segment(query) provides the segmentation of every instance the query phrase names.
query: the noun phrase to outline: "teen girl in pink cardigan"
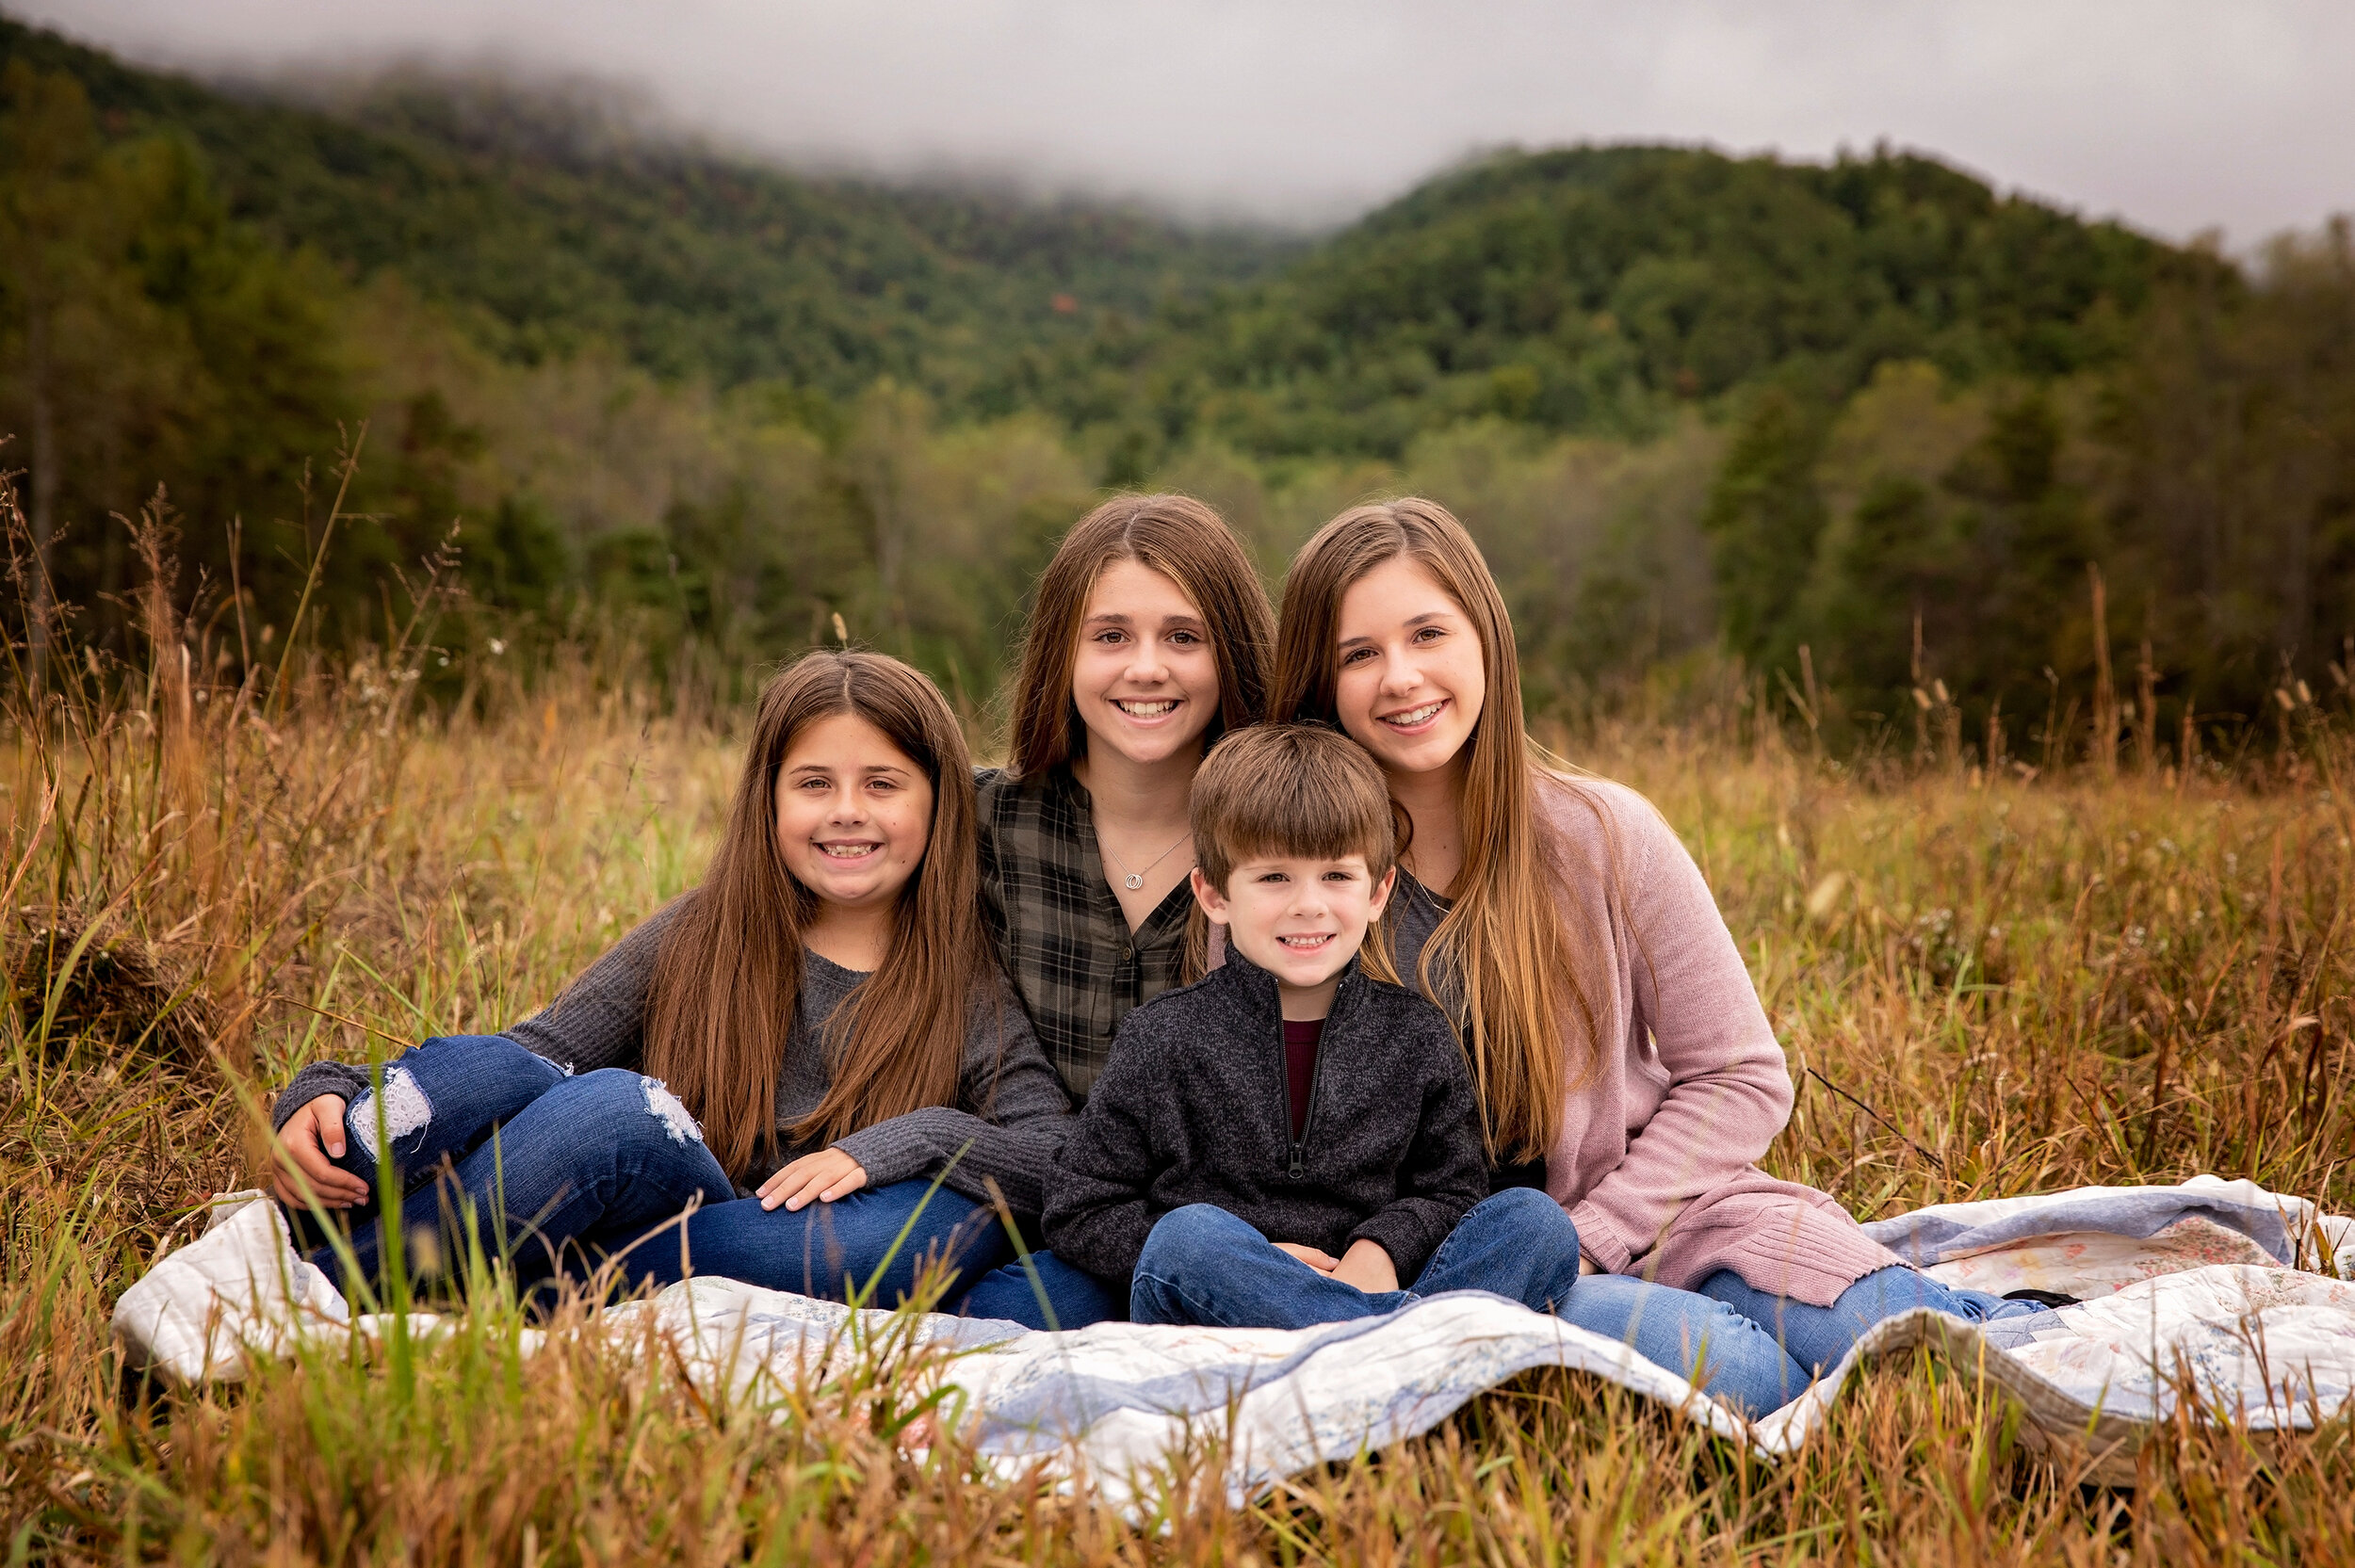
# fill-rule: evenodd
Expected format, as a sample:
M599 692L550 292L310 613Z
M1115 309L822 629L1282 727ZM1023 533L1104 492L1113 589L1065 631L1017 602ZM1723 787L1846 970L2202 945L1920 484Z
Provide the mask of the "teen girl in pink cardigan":
M1575 1221L1585 1269L1563 1317L1624 1342L1753 1414L1780 1406L1840 1359L1867 1326L1919 1305L1979 1320L2038 1310L2032 1304L1947 1288L1906 1267L1824 1192L1771 1177L1757 1166L1794 1104L1788 1068L1736 947L1698 870L1666 822L1633 790L1554 772L1534 758L1522 730L1517 654L1502 598L1470 536L1441 506L1414 498L1355 509L1329 522L1294 558L1283 595L1273 718L1335 722L1376 757L1412 827L1393 903L1393 950L1400 975L1455 1013L1482 1093L1502 1180L1540 1181Z

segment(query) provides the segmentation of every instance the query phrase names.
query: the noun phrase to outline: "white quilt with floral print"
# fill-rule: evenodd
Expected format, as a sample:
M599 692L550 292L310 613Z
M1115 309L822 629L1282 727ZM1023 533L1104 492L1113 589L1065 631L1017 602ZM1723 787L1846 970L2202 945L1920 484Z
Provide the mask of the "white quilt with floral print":
M943 1316L906 1320L710 1278L602 1314L599 1326L629 1345L667 1339L675 1364L714 1390L753 1400L826 1369L879 1335L938 1346L933 1366L954 1385L953 1409L981 1452L1008 1470L1045 1462L1119 1492L1179 1444L1222 1442L1233 1492L1427 1431L1473 1396L1537 1366L1582 1369L1675 1408L1726 1439L1778 1456L1805 1442L1860 1362L1925 1346L1961 1372L1994 1381L2022 1403L2038 1429L2117 1461L2188 1383L2206 1409L2233 1412L2257 1430L2291 1430L2331 1418L2355 1392L2355 1222L2249 1184L2204 1177L2168 1187L2114 1188L1931 1207L1866 1228L1939 1280L2000 1293L2027 1287L2077 1297L2078 1304L1982 1329L1924 1311L1879 1325L1843 1364L1783 1411L1746 1423L1678 1377L1601 1338L1499 1298L1472 1292L1431 1298L1387 1317L1307 1331L1242 1331L1108 1324L1057 1334ZM205 1237L164 1257L117 1302L114 1330L135 1358L182 1383L243 1377L251 1353L284 1353L299 1334L377 1331L372 1318L353 1318L331 1282L294 1253L274 1204L224 1206Z

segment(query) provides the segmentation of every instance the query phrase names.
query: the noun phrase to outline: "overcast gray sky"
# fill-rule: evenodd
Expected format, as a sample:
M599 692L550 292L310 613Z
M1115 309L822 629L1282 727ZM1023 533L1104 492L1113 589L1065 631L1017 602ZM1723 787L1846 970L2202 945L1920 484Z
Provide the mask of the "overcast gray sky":
M2340 0L0 0L14 13L142 60L245 72L342 70L395 56L625 82L683 124L757 152L897 172L961 166L1012 173L1041 186L1145 196L1182 208L1321 224L1355 215L1479 145L1665 138L1815 158L1883 138L1939 154L2012 187L2178 237L2220 225L2235 249L2355 206L2355 2Z

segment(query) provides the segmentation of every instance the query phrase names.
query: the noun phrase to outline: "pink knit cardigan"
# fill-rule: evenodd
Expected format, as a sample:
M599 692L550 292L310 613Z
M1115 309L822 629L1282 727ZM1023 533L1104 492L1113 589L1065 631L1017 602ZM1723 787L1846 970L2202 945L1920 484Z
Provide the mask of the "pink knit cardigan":
M1719 1269L1731 1269L1755 1288L1824 1306L1862 1275L1903 1260L1863 1234L1853 1218L1827 1193L1769 1176L1755 1164L1787 1122L1795 1100L1789 1069L1737 947L1697 866L1665 819L1640 794L1613 783L1547 777L1538 783L1535 804L1562 848L1560 895L1567 917L1606 937L1609 962L1583 978L1601 1031L1593 1061L1573 1060L1564 1126L1547 1159L1547 1188L1574 1220L1584 1253L1601 1269L1690 1289Z

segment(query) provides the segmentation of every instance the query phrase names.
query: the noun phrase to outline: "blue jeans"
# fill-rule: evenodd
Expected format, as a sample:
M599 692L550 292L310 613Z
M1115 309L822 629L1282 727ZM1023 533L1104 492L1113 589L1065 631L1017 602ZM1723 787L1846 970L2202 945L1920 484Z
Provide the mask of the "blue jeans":
M955 1311L974 1285L1015 1253L995 1212L968 1198L923 1180L911 1180L857 1191L831 1203L814 1202L798 1211L764 1210L758 1198L733 1199L698 1209L685 1223L686 1260L676 1241L657 1241L645 1247L644 1277L665 1285L683 1277L690 1260L693 1271L835 1301L861 1300L863 1303L888 1308L915 1296L918 1280L935 1263L951 1270L937 1310Z
M1756 1417L1778 1407L1806 1386L1808 1378L1767 1330L1723 1302L1697 1293L1662 1286L1622 1274L1593 1274L1582 1278L1558 1315L1568 1323L1631 1348L1648 1361L1684 1377L1746 1416Z
M1396 1291L1371 1293L1320 1272L1279 1250L1251 1224L1211 1204L1191 1204L1162 1215L1148 1237L1130 1286L1131 1317L1140 1323L1185 1323L1224 1327L1300 1328L1387 1314L1421 1298L1452 1290L1479 1289L1516 1299L1547 1313L1574 1298L1580 1249L1575 1229L1560 1205L1540 1190L1512 1188L1476 1204L1442 1242L1409 1286Z
M502 1036L431 1039L385 1064L382 1100L387 1148L379 1151L379 1097L373 1089L357 1096L346 1110L346 1153L333 1163L369 1184L369 1198L348 1216L353 1257L364 1279L374 1280L382 1264L382 1230L379 1204L385 1181L398 1181L404 1194L404 1228L454 1267L465 1241L468 1217L485 1253L509 1256L520 1281L534 1282L566 1269L578 1272L628 1248L693 1203L733 1200L734 1188L683 1108L657 1081L609 1068L573 1076ZM307 1210L290 1215L314 1264L337 1278L341 1262Z
M1819 1307L1757 1290L1730 1269L1721 1269L1700 1283L1699 1293L1722 1302L1773 1334L1795 1363L1812 1376L1828 1371L1843 1358L1866 1331L1888 1317L1923 1306L1970 1322L1990 1322L2032 1315L2050 1309L2034 1301L2009 1300L1985 1292L1947 1286L1908 1267L1894 1264L1866 1275L1843 1290L1831 1306Z
M1838 1364L1867 1328L1898 1312L1921 1305L1973 1321L1989 1321L2041 1310L2037 1305L1944 1286L1908 1268L1894 1265L1867 1275L1845 1289L1830 1307L1817 1307L1757 1290L1728 1269L1704 1279L1698 1292L1674 1289L1621 1275L1590 1275L1582 1280L1560 1316L1575 1325L1631 1347L1647 1359L1684 1377L1750 1418L1774 1411L1804 1391L1811 1380Z
M915 1180L793 1211L762 1211L757 1199L740 1199L682 1106L655 1080L615 1068L573 1076L502 1036L431 1039L385 1065L383 1099L392 1166L407 1193L403 1223L414 1237L422 1227L455 1260L468 1211L486 1252L509 1254L520 1282L532 1283L567 1271L578 1278L608 1258L619 1257L626 1283L669 1285L691 1271L839 1300L873 1281L876 1304L892 1305L910 1293L921 1264L946 1256L970 1280L1011 1254L993 1221L967 1199ZM375 1278L381 1260L376 1094L369 1091L347 1108L347 1154L334 1163L369 1184L371 1198L354 1216L351 1245L364 1278ZM299 1238L321 1269L337 1278L340 1263L307 1212L293 1215ZM701 1204L683 1227L673 1222L695 1202Z
M1106 1282L1056 1256L1052 1250L1034 1250L1027 1260L1007 1264L983 1277L965 1297L960 1310L967 1317L1009 1320L1032 1329L1078 1329L1096 1322L1124 1320L1129 1303Z

